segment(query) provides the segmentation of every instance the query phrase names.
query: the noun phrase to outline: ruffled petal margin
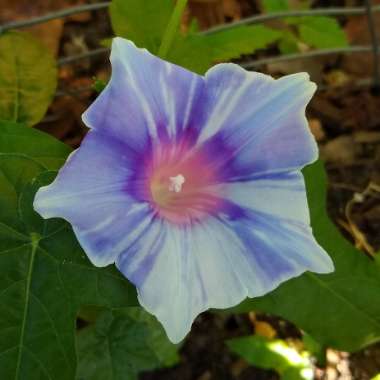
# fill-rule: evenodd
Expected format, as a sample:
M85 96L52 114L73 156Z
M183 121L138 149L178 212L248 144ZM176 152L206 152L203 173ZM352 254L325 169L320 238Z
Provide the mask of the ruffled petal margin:
M315 91L316 87L314 83L310 82L308 74L300 73L286 76L276 80L267 75L254 72L249 72L234 64L221 64L215 66L208 71L205 78L206 82L208 118L201 132L198 142L210 147L223 143L229 150L224 159L224 164L231 166L231 181L236 180L247 179L269 173L278 173L300 169L318 158L318 151L316 143L309 129L305 114L305 108Z
M236 305L248 297L262 296L274 289L282 282L299 275L308 270L319 273L327 273L333 270L332 262L323 250L314 240L310 228L296 223L285 226L273 217L268 219L266 215L259 214L254 216L249 214L243 219L234 221L212 218L188 228L175 227L162 220L152 224L146 234L135 242L132 249L119 256L116 264L120 271L137 286L139 299L142 306L157 317L164 327L171 341L176 343L182 340L190 330L193 321L198 314L210 308L228 308Z
M113 39L111 55L112 75L109 83L99 96L83 115L83 121L88 127L104 132L124 141L136 149L143 149L152 141L176 140L186 130L188 134L192 130L197 131L203 124L203 108L204 78L183 68L160 59L152 55L145 49L137 48L132 42L119 37Z
M53 183L38 190L34 200L34 209L45 218L60 217L66 219L71 225L81 245L94 265L99 266L105 266L114 263L117 257L128 245L129 239L133 239L133 235L141 233L151 213L151 209L147 203L139 203L129 195L125 189L130 179L134 174L135 153L126 146L110 136L97 132L89 131L80 148L73 152L59 172Z

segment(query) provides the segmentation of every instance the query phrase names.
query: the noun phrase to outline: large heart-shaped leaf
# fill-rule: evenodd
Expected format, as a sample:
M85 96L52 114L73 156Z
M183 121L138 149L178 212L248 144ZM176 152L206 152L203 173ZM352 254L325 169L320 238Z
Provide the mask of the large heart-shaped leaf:
M170 343L162 327L155 318L139 307L109 311L107 310L101 313L97 319L96 323L80 331L77 337L78 366L77 375L77 380L136 380L139 372L145 370L149 370L159 367L173 365L178 361L178 357L175 344Z
M380 302L378 302L380 293L380 272L379 267L342 237L327 215L326 210L326 176L321 162L317 162L304 170L308 193L313 231L318 241L330 254L334 262L336 269L334 273L327 275L319 275L308 273L287 282L273 292L266 296L245 301L238 309L243 310L257 309L284 317L306 331L324 345L347 351L355 351L369 344L380 340Z
M28 125L33 125L40 121L44 115L50 103L55 91L57 80L56 64L54 58L46 48L39 42L27 34L16 32L11 32L0 36L0 121L11 121Z
M90 304L108 307L124 307L137 304L135 289L113 267L97 269L91 265L76 240L69 225L61 220L43 220L33 210L32 203L36 190L51 181L55 175L54 171L70 150L60 143L40 132L13 125L4 126L0 131L0 289L0 374L3 379L39 379L72 380L75 375L76 359L74 338L76 313L81 305Z

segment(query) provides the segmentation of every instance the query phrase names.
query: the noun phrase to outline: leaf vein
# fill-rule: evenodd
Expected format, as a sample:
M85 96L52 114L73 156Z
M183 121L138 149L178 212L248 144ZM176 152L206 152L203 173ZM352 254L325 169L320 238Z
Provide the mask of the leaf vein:
M40 305L45 312L48 317L50 321L58 342L61 348L64 355L65 360L70 367L70 361L69 361L60 336L57 329L54 321L49 311L45 305L39 298L38 296L31 291L30 293Z
M32 275L33 271L34 261L38 245L37 241L32 242L32 248L30 256L28 271L26 280L25 295L25 305L24 309L22 322L20 336L20 344L18 352L16 368L15 377L16 380L19 378L21 364L22 358L22 350L23 342L25 338L25 330L27 321L27 317L29 306L30 291Z
M361 314L366 317L366 319L378 329L380 328L380 323L370 315L357 307L357 306L352 303L351 303L342 295L341 295L335 291L324 282L320 280L317 276L312 273L308 272L307 274L315 281L320 284L323 288L327 289L330 293L352 309L356 312L356 313Z

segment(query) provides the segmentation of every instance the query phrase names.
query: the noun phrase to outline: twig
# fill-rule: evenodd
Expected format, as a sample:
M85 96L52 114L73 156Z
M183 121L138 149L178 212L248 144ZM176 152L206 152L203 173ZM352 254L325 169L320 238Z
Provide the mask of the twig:
M318 85L318 91L327 91L332 88L337 89L355 87L355 88L370 87L373 85L373 78L371 77L372 78L367 78L356 80L352 82L351 81L347 83L340 85L334 85L336 86L329 85L325 83L322 83Z
M94 57L103 54L110 52L110 48L104 47L96 49L92 50L91 50L87 52L75 55L73 55L61 58L60 58L57 63L59 67L60 66L72 63L76 61Z
M261 23L269 21L291 17L321 16L330 16L359 15L366 14L366 7L338 7L334 8L330 8L319 8L307 10L302 10L279 12L275 12L267 14L256 15L251 17L241 19L241 20L218 26L209 29L203 32L205 34L209 34L214 33L228 29L238 26L244 25ZM380 12L380 5L372 6L372 12Z
M372 46L350 46L350 47L330 49L313 50L309 52L292 54L280 56L266 58L242 63L241 66L248 70L251 69L268 64L301 59L334 54L351 53L355 53L372 52ZM98 48L81 54L65 57L58 60L58 65L63 65L74 62L74 61L88 58L108 52L110 48Z
M332 182L328 183L328 186L333 188L346 190L351 192L358 193L362 192L363 190L358 187L349 184L343 183Z
M260 23L268 21L290 17L321 16L329 16L361 15L367 12L366 7L332 7L328 8L319 8L307 10L299 10L256 15L234 22L213 27L200 33L204 34L209 34L243 25ZM0 25L0 34L7 30L21 28L49 21L53 19L64 17L83 12L97 10L107 8L110 4L109 0L104 2L73 7L60 11L54 12L27 20L21 20ZM380 5L372 6L372 12L380 12Z
M352 218L352 211L354 204L363 203L368 196L377 196L380 189L380 186L379 186L372 182L370 182L368 186L361 192L355 192L352 198L346 205L345 210L345 214L349 227L351 233L354 238L356 248L360 249L364 249L370 256L374 257L375 251L373 247L369 243L365 235L359 228Z
M66 17L71 15L88 11L92 11L107 8L110 4L110 2L99 2L101 3L90 4L72 7L62 10L56 12L52 12L42 16L40 16L26 20L15 21L0 25L0 34L8 30L22 28L46 22L55 19Z
M308 58L312 58L320 56L335 54L348 53L355 53L372 52L372 46L349 46L349 47L326 49L313 50L308 52L291 54L261 59L244 63L241 65L246 69L250 69L267 64L277 63L285 61L289 61Z

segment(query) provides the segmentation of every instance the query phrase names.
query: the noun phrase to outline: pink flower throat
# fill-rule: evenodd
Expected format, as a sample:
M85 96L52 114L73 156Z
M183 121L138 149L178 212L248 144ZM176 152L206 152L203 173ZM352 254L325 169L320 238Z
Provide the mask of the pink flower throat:
M156 154L153 159L152 168L148 176L148 182L151 198L151 203L160 216L174 223L179 224L187 223L196 220L202 219L216 210L220 202L220 198L215 191L215 186L217 178L216 171L208 161L204 154L199 151L190 152L189 150L183 148L179 150L169 146L169 149L161 150L160 154Z

